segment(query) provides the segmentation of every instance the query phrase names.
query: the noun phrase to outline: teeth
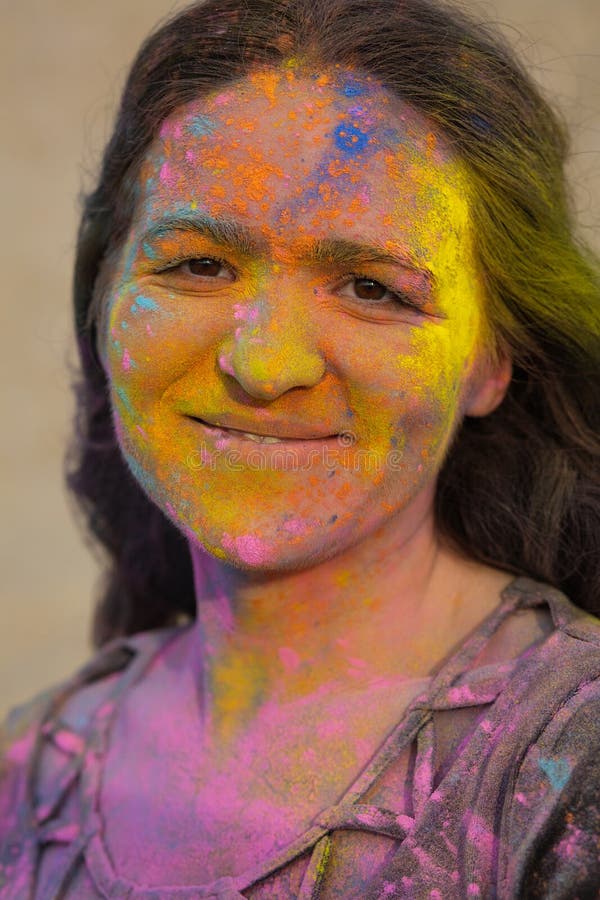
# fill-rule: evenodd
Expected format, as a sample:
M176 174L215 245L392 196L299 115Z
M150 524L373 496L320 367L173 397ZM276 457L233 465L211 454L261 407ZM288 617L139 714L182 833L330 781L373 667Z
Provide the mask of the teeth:
M239 433L243 435L256 442L263 443L277 443L282 440L275 437L269 436L265 436L257 435L252 433L244 432Z

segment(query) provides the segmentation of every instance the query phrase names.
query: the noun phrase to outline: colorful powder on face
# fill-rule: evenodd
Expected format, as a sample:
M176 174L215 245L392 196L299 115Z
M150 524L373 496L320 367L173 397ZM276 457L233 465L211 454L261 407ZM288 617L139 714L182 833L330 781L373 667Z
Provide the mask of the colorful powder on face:
M142 295L138 295L135 299L135 307L146 310L150 310L155 311L159 309L158 304L154 300L149 297Z
M252 564L258 564L266 562L272 555L268 546L265 541L254 535L242 535L236 538L232 538L230 534L224 534L222 541L222 545L227 549L234 552L244 562Z
M353 124L342 123L335 129L334 136L335 145L340 150L349 155L355 155L361 153L368 145L370 139L370 135Z
M364 94L366 90L366 85L361 84L359 81L349 77L344 83L342 87L342 93L347 97L351 97L360 96Z
M115 390L118 396L122 402L125 407L127 411L132 417L136 415L135 411L132 405L127 392L123 386L117 386Z
M226 95L193 103L162 131L163 137L147 160L140 184L151 184L139 218L137 259L124 267L125 298L115 301L115 314L130 311L127 353L120 353L118 370L128 372L127 388L150 439L139 447L141 454L156 454L163 491L177 493L176 514L183 520L181 498L185 496L200 534L200 520L211 522L211 546L225 534L224 546L249 565L262 563L283 544L295 548L337 521L340 501L346 506L354 499L352 479L336 468L322 467L299 483L271 483L267 466L248 479L245 467L238 467L233 493L215 489L214 476L228 450L227 441L215 448L215 466L206 465L207 453L195 443L194 433L171 416L180 409L171 400L171 388L181 381L177 396L200 414L208 396L215 410L235 406L222 390L223 378L245 379L249 392L260 381L261 395L286 409L283 372L317 402L314 409L303 410L308 422L329 418L337 429L349 413L367 445L401 448L405 472L427 475L420 444L431 446L454 412L452 389L443 417L432 401L445 387L436 372L460 375L456 362L473 339L463 312L455 325L416 322L412 328L391 310L388 319L356 315L327 287L299 289L300 242L309 250L314 239L332 234L355 241L372 237L381 244L397 237L392 252L414 244L428 263L452 217L445 194L427 195L426 188L447 178L441 162L426 155L431 125L420 131L407 110L408 126L394 129L394 147L384 146L384 137L398 118L388 114L385 94L344 73L342 80L320 75L311 95L291 71L259 75ZM166 214L188 216L198 208L200 196L203 219L218 227L224 219L235 219L250 227L258 220L267 251L262 256L252 251L232 289L197 303L200 292L168 291L176 276L148 281L148 258L176 259L189 252L215 252L202 237L178 234L152 247L147 241L148 227ZM332 394L314 389L324 372L318 338L322 332L332 335L329 351L341 361L339 391L349 393L337 408L323 402ZM239 509L271 496L282 498L287 489L289 502L255 532L254 523L239 517ZM323 506L323 515L288 518L306 493ZM413 397L408 442L403 433L404 419L391 420L408 396ZM384 474L354 479L359 493L377 488ZM321 489L337 473L341 493ZM151 328L138 313L159 310ZM447 268L456 265L456 248L452 246ZM220 484L232 479L231 471L219 473ZM308 351L309 327L317 338ZM449 297L454 278L442 284ZM154 471L154 463L144 457L144 468ZM136 284L135 265L145 280ZM473 307L473 296L467 296L466 309ZM152 171L161 177L145 180ZM437 264L442 276L445 259ZM137 422L126 423L134 433Z
M161 165L159 176L160 180L163 184L172 185L174 177L170 166L166 161Z
M135 364L132 359L127 348L125 348L123 352L122 363L122 367L124 371L129 372L130 370Z
M200 137L213 134L217 126L215 121L209 117L204 115L198 114L189 121L187 127L189 132L196 137Z
M290 519L285 522L283 527L289 534L300 535L310 529L311 524L304 519L294 518L296 519Z
M278 653L279 657L284 668L290 671L296 671L299 667L301 663L301 659L298 653L291 648L285 647L280 647Z

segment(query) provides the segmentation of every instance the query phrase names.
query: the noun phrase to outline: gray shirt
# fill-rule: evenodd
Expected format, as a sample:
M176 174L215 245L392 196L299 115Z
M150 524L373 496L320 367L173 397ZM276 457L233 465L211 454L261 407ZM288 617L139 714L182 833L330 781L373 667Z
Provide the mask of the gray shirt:
M113 641L73 678L14 711L5 725L0 780L0 900L116 898L166 900L193 898L268 900L345 898L351 900L486 898L548 898L570 900L600 897L600 620L576 608L559 590L519 577L503 591L500 605L426 684L365 768L336 805L319 813L307 831L255 870L205 884L147 885L132 883L115 870L104 842L100 787L105 752L120 701L180 629L163 629ZM549 608L554 629L515 658L486 665L477 664L484 648L506 618L526 608ZM86 716L62 721L61 711L76 691L90 690L94 700Z

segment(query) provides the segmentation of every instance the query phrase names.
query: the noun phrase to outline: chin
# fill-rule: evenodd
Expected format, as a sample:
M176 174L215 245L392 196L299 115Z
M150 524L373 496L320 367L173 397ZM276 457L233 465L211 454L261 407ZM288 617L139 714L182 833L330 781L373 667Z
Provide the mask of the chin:
M333 521L329 524L313 520L303 528L298 519L288 519L276 525L269 523L268 527L248 523L248 528L211 527L205 522L192 526L177 521L173 522L189 540L191 549L209 554L225 564L244 571L249 574L253 572L264 574L306 569L330 559L343 552L353 543L345 529L332 530Z

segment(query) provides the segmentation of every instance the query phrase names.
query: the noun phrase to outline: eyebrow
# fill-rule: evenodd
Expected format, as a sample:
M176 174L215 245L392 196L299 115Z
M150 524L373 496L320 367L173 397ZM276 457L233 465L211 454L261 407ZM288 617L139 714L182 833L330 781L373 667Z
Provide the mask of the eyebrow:
M156 240L167 237L178 231L198 234L209 238L217 244L230 248L245 256L256 256L267 255L270 248L269 241L259 229L245 225L234 220L218 219L203 215L185 216L165 216L142 235L141 243L151 243ZM357 265L367 262L401 266L425 277L431 285L435 285L435 277L428 268L418 263L408 254L396 254L380 242L362 243L338 237L330 237L313 241L300 255L300 262L316 265L325 263L336 266Z

